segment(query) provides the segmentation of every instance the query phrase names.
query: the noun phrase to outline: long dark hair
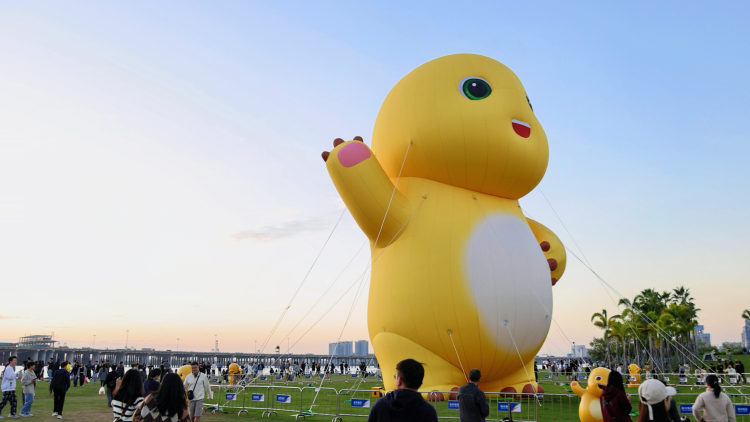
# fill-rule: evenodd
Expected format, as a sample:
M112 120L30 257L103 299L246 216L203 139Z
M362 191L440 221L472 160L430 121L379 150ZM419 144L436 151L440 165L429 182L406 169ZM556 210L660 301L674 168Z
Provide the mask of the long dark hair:
M613 387L622 391L623 392L625 392L623 383L623 379L622 375L618 372L616 371L612 371L609 375L608 380L607 387Z
M173 373L169 373L165 375L158 391L153 394L159 413L164 416L168 417L174 415L180 417L187 407L186 395L184 386L179 375Z
M653 412L653 418L651 421L649 414L649 406L641 401L639 404L639 411L638 422L670 422L670 417L669 417L665 402L664 400L663 400L655 404L651 405Z
M712 388L714 394L716 398L719 398L722 391L722 389L719 383L718 377L716 375L712 374L706 377L706 384L711 388Z
M125 403L125 407L132 405L139 397L143 397L143 386L141 379L140 373L136 368L131 368L124 374L120 388L118 392L114 397L115 400Z

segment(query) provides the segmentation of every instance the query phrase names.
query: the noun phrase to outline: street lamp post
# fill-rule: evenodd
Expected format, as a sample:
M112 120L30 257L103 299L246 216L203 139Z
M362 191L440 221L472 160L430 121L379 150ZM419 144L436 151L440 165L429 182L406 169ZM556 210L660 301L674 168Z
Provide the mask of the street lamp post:
M95 341L96 335L93 335L93 340L92 349L95 348Z
M128 347L129 331L130 330L126 330L126 340L125 349L129 348Z
M288 344L287 355L289 355L290 348L289 345L289 338L286 340L288 340Z
M178 353L179 349L179 338L177 338L177 346L176 350Z

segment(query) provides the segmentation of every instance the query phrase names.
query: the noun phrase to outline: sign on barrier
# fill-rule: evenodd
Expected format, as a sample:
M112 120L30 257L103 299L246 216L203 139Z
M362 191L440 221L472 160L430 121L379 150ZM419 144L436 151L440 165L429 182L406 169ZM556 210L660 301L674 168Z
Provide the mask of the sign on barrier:
M544 377L546 379L550 379L551 377L551 375L547 374L545 374Z
M680 377L679 380L682 383L687 383L688 379L687 377Z
M236 393L226 393L225 396L226 401L236 401Z
M275 379L280 380L282 377L280 375L275 377L277 378Z
M369 408L370 406L370 400L368 399L351 399L351 407L364 408Z
M584 375L579 375L579 379L581 380L585 380L587 377Z
M521 411L521 405L520 403L516 403L498 402L498 405L497 410L503 412L509 412L520 413Z
M737 415L750 415L750 405L735 405L736 416Z
M262 381L264 381L268 378L265 376L261 376L260 379Z
M730 377L730 383L735 384L737 383L737 378L734 378Z
M698 377L697 380L698 383L702 383L704 382L704 378L700 377Z
M260 393L253 393L251 396L251 401L256 402L264 402L265 400L264 394Z
M216 383L217 383L219 382L219 378L213 378L212 377L211 382Z
M276 402L281 403L287 403L287 404L291 403L292 396L290 395L277 394L276 398Z
M351 377L356 378L357 376L357 374L351 374Z
M636 377L631 377L633 376L629 377L629 381L633 382L637 381Z
M448 403L448 409L451 410L458 410L459 408L459 402L456 400L449 400Z
M665 376L664 379L664 381L668 381L666 382L670 381L670 377Z
M680 404L680 413L685 414L692 414L692 412L693 404Z
M307 379L311 378L311 375L305 375L305 378L309 378Z

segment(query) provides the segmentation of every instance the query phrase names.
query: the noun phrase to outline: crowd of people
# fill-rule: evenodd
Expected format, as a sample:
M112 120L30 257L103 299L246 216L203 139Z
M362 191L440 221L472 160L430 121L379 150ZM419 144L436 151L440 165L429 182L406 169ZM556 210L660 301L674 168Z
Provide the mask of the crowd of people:
M98 381L105 392L115 420L121 422L200 422L204 400L212 398L209 376L212 369L212 364L194 362L190 364L191 372L182 380L166 361L157 366L132 363L127 371L122 361L115 365L107 361L84 364L49 360L47 367L50 394L54 396L54 416L62 420L66 393L70 387ZM371 408L368 421L437 421L436 409L426 401L418 391L424 379L424 369L421 363L411 358L397 363L395 378L396 389L389 392ZM693 415L697 421L717 421L736 422L734 406L721 387L721 375L745 372L741 362L728 362L715 367L712 363L705 369L696 369L696 374L704 375L706 391L698 396L693 406ZM22 400L21 417L34 416L31 412L37 382L43 379L44 362L24 361L22 371L16 371L17 359L14 355L9 359L2 374L2 399L0 403L0 418L4 408L9 405L11 418L17 417L16 381L20 380L22 387ZM638 389L638 422L682 422L674 398L677 391L656 377L642 382ZM626 393L622 365L613 365L606 385L598 385L602 392L600 403L603 422L631 422L632 405L630 395ZM458 389L459 414L461 422L483 422L490 412L486 397L479 387L482 372L473 368L468 375L467 384ZM286 361L279 365L279 372L289 374L319 373L330 374L337 369L333 362L322 365ZM559 372L575 376L583 362L574 359L569 361L547 362L548 368L554 373ZM265 369L261 362L241 366L241 372L248 374L260 374ZM680 374L690 374L690 366L682 363L676 371ZM337 367L341 374L350 370L348 363L341 361ZM367 373L365 363L361 362L358 369L365 377ZM225 376L227 369L218 364L216 369ZM645 367L646 371L654 371L659 369Z

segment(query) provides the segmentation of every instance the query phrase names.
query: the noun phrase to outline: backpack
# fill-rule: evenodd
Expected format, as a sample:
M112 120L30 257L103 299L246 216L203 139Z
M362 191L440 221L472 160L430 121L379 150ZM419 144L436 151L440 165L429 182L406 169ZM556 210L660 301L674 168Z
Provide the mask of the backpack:
M106 383L107 387L111 389L115 389L116 387L116 377L107 377L109 378Z

